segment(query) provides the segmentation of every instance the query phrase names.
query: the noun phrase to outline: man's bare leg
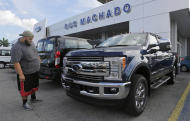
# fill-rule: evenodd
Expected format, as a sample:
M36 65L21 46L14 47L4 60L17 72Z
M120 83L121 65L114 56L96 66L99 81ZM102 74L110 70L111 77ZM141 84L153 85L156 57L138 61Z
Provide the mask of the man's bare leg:
M31 106L27 103L27 96L22 96L23 104L24 109L27 110L32 110Z

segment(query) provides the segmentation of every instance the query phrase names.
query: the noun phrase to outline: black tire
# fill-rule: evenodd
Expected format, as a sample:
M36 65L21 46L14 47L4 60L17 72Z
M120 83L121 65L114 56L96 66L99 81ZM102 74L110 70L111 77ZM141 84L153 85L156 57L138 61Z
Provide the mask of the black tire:
M60 84L61 86L61 74L59 73L57 73L53 80L55 82Z
M0 69L4 69L5 68L5 64L4 63L0 63Z
M183 65L181 67L181 71L183 72L187 72L188 70L187 66Z
M131 85L129 94L126 100L125 107L126 112L130 114L130 115L137 116L141 114L144 110L146 106L148 97L148 85L147 81L145 77L141 75L134 75L133 80L132 78L132 83Z
M174 84L175 83L176 75L176 69L174 65L173 68L172 72L169 73L171 74L167 75L171 77L170 78L167 82L167 84Z

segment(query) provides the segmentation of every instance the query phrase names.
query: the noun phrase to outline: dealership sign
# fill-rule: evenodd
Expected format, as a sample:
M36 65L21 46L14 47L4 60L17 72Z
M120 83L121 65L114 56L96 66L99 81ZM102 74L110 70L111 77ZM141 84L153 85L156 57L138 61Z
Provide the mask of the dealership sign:
M122 7L115 7L113 10L109 9L105 12L106 11L104 11L97 13L90 15L92 16L85 17L80 19L80 21L78 22L79 21L74 21L67 24L65 24L65 28L66 30L74 28L77 28L78 24L79 23L80 23L80 25L86 25L94 22L94 23L98 21L100 21L111 18L117 16L121 15L122 12L127 13L129 13L131 10L131 5L127 3L128 4L126 4Z

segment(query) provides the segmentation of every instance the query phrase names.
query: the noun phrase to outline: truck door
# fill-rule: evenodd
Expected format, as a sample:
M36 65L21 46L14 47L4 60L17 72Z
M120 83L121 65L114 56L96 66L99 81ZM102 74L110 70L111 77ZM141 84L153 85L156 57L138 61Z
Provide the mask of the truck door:
M171 67L173 63L173 54L171 53L166 52L162 52L162 56L163 54L162 58L163 58L161 63L162 67L162 72L161 70L162 74L163 75L164 75L168 73L169 72L170 72Z
M149 64L151 71L151 77L152 79L156 79L160 78L160 72L163 67L161 65L162 57L162 53L159 51L157 51L157 52L149 54L148 55ZM155 48L158 47L159 50L159 47L157 46L156 45L158 45L158 40L156 39L157 38L151 35L149 35L148 40L149 46L155 45Z

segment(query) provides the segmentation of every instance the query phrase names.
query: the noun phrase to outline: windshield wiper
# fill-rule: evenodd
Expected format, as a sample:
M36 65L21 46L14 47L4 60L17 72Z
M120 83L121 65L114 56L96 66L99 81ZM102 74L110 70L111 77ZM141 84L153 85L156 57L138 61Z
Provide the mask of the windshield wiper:
M112 47L123 46L131 46L129 45L111 45L107 47Z
M97 46L94 48L107 48L109 46Z

